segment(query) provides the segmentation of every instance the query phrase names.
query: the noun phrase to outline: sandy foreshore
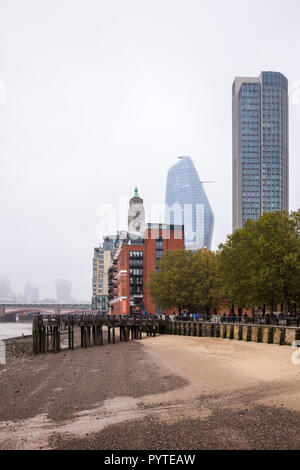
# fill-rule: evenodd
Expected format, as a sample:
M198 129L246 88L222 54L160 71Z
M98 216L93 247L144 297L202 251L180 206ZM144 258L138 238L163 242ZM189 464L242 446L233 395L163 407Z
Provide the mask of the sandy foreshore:
M227 339L161 336L138 341L38 356L32 356L30 339L7 342L7 365L0 365L0 449L162 449L166 450L191 449L300 449L299 429L300 421L300 367L292 364L291 357L295 350L286 346L231 341Z

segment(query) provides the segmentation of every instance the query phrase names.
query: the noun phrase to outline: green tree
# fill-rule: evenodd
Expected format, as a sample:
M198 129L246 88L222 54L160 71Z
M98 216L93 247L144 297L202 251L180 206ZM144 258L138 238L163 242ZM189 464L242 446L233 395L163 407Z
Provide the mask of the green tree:
M252 297L253 289L249 282L253 280L250 275L251 261L250 253L254 251L252 244L250 233L245 230L236 230L233 234L228 236L226 243L219 246L219 274L222 286L223 299L228 301L232 304L235 304L239 307L243 307L253 306L253 301ZM249 260L247 264L246 260Z
M257 221L248 220L243 229L237 230L227 238L226 243L219 246L219 262L220 275L223 285L225 298L241 307L269 305L272 309L280 302L284 304L286 309L291 302L296 302L299 298L300 276L300 239L299 235L300 219L300 212L290 214L278 211L271 213L266 213Z
M177 250L166 252L161 259L158 272L152 272L150 276L150 280L147 286L152 300L160 307L167 309L177 308L180 313L184 307L185 308L190 305L191 299L193 293L192 286L190 282L190 272L193 255L192 251Z
M190 279L193 286L193 304L199 308L205 307L208 314L212 308L216 308L221 300L220 295L220 289L221 287L218 269L218 256L213 252L205 249L197 251L194 255L193 259Z
M151 273L151 278L148 287L150 295L153 300L158 306L168 309L177 308L180 313L185 308L192 311L204 306L209 313L210 308L217 307L220 296L220 281L218 275L218 268L217 255L211 251L205 250L200 250L194 254L192 251L179 250L166 252L163 256L159 265L159 271Z

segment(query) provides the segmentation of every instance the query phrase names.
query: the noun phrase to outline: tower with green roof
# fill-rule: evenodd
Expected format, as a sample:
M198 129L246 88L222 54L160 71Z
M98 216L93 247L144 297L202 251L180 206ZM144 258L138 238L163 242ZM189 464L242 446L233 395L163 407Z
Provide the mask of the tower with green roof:
M145 221L145 213L143 204L143 200L144 199L140 198L137 185L134 190L134 194L132 198L131 198L129 202L128 221L128 231L138 233L142 236L144 231Z

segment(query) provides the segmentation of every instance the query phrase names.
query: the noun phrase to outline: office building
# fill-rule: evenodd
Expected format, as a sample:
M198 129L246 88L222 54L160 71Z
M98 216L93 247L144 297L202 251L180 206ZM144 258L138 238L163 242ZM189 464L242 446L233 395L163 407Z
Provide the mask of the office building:
M109 305L108 300L108 270L111 263L111 254L114 248L116 237L114 236L104 236L102 246L95 248L94 249L93 266L92 289L92 309L100 312L103 314L107 314Z
M279 72L262 72L259 77L237 77L233 84L232 96L233 130L233 153L232 157L233 177L233 230L241 228L247 219L257 220L263 213L268 212L288 210L289 206L289 124L288 101L288 79Z
M13 295L11 283L10 279L6 277L2 277L1 279L0 277L0 299L5 300L7 300L12 299Z
M114 315L122 315L138 314L145 312L148 314L154 314L160 311L152 301L147 288L147 284L150 279L150 275L153 271L158 270L159 262L162 256L166 251L184 249L184 230L183 226L171 226L164 224L147 224L144 233L144 237L132 237L131 232L121 232L116 244L117 248L114 254L112 263L109 272L109 287L110 313Z
M202 184L200 180L193 162L190 157L179 157L179 161L169 169L167 178L166 195L165 202L166 206L165 223L172 225L184 225L185 241L185 248L194 251L205 247L211 250L214 222L214 216L209 202Z
M24 293L24 302L31 303L37 303L39 300L39 288L32 286L32 284L28 282L25 284Z
M64 279L57 279L56 282L56 290L57 300L59 303L66 304L71 303L71 293L72 285L71 281Z

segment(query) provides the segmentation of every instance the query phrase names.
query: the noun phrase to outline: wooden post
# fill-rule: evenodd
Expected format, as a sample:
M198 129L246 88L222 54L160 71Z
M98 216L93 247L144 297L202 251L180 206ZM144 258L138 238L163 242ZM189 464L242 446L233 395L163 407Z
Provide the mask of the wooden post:
M34 318L33 325L33 332L32 330L33 336L33 352L34 354L38 354L39 352L39 345L38 330L37 325L36 318Z
M285 344L286 328L281 328L280 333L280 339L279 344L281 345L285 345Z
M46 328L47 327L43 326L41 328L41 352L44 353L46 352Z
M101 345L101 327L99 324L97 327L97 337L98 343L96 344Z
M89 326L88 328L87 324L85 324L85 347L87 348L89 345Z
M72 348L71 343L72 343L71 338L71 327L69 324L68 329L68 348L70 349Z
M94 326L95 330L94 332L95 336L95 345L98 346L99 344L99 333L98 326L97 324Z
M46 350L48 353L49 349L49 328L48 326L44 327L46 328L46 339L45 337L46 341Z
M55 351L57 354L60 350L60 329L59 325L57 325L54 327L55 341Z
M85 348L86 348L86 328L84 325L82 328L82 347Z
M57 341L56 332L56 326L52 325L52 351L55 352L56 352L56 339Z
M84 326L80 326L81 334L81 347L84 347L84 342L85 344L84 339Z
M47 341L47 350L53 352L54 350L54 345L53 332L53 328L51 324L48 324L47 331L48 336Z
M71 349L74 350L74 325L72 320L71 333Z
M91 345L91 328L89 324L86 328L87 338L87 347L90 347Z

